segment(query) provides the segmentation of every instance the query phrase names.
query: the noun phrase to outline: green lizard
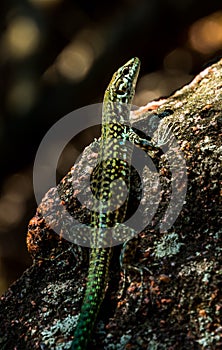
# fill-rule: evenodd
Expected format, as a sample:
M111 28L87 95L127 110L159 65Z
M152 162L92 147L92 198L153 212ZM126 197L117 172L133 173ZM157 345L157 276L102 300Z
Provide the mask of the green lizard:
M108 233L107 228L116 227L117 222L123 222L126 214L128 199L125 200L120 187L117 194L117 208L121 207L121 209L116 209L111 213L108 209L112 200L112 182L118 178L123 178L129 192L130 167L129 165L131 160L133 144L131 149L126 147L126 141L136 145L147 151L158 149L152 143L139 137L131 128L129 118L132 100L134 96L136 83L140 67L140 62L138 58L133 58L120 68L117 71L113 76L104 96L102 122L102 127L99 157L99 166L92 179L92 187L94 191L94 196L101 201L96 210L92 213L91 222L94 228L92 238L88 277L84 298L74 335L74 339L71 346L71 350L82 350L86 349L102 302L103 301L108 280L108 276L110 260L112 256L112 237ZM120 149L123 157L117 160ZM109 248L102 248L105 246Z

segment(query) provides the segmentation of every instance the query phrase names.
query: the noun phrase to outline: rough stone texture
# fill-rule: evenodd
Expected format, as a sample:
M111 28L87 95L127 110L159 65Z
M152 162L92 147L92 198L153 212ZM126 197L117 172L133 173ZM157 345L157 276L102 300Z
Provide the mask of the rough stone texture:
M160 221L169 205L172 192L172 182L182 177L180 171L175 172L179 162L169 164L169 155L179 154L171 136L164 149L164 153L155 163L158 169L161 200L159 204L157 198L151 196L150 191L155 193L156 189L148 184L157 179L146 167L143 173L144 188L143 209L143 221L149 213L150 208L157 204L156 213L147 227L139 234L137 249L125 276L119 266L119 248L117 247L111 263L109 288L101 309L89 349L156 349L222 349L222 308L221 289L222 285L221 206L220 190L222 151L221 139L222 129L222 60L200 73L192 82L167 99L158 101L141 108L133 114L134 127L142 127L145 134L154 133L154 138L160 138L167 128L171 129L185 158L188 178L186 198L178 217L173 226L166 233L160 230ZM63 210L65 206L73 216L80 216L82 222L89 221L89 211L82 209L75 197L79 191L87 191L80 183L85 176L86 167L92 167L92 160L97 158L98 142L94 143L85 149L79 165L73 167L57 188L62 198L55 199L56 189L51 189L45 196L34 217L29 224L27 240L29 250L33 258L33 265L11 287L1 298L0 311L0 349L68 349L71 343L73 331L77 321L86 282L88 262L88 248L81 249L65 240L67 223L64 227ZM161 121L159 133L155 132L158 117ZM42 218L42 214L50 216L50 224ZM178 191L178 198L184 189L182 185ZM77 174L74 184L73 174ZM180 204L178 199L175 210ZM150 206L149 199L154 198ZM56 235L53 229L61 234Z

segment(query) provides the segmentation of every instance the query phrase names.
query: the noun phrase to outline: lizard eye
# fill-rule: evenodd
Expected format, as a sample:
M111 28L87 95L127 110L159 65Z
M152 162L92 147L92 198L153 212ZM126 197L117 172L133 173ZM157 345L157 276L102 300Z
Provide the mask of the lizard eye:
M124 83L120 82L119 82L116 90L117 94L123 96L121 95L125 95L127 90L127 87Z
M117 94L120 95L125 95L126 92L125 89L123 90L117 90Z
M129 73L129 68L128 67L124 67L123 72L121 72L125 75Z

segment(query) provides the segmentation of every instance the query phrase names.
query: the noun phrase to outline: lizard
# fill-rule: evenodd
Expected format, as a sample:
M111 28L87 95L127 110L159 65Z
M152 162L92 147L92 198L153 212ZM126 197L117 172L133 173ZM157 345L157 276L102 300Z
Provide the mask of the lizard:
M108 280L110 262L112 255L112 238L107 232L109 227L114 227L114 232L119 221L123 223L126 215L128 200L128 196L125 200L120 211L118 208L111 213L107 210L112 200L111 187L112 182L118 177L124 179L129 192L130 166L129 167L133 149L126 147L126 141L140 147L146 151L157 151L160 149L151 142L142 138L131 128L130 119L130 111L140 67L140 60L136 57L130 60L115 72L106 90L104 95L102 115L102 126L98 166L91 182L93 193L96 198L101 200L99 206L92 213L91 222L93 230L87 282L83 301L73 340L71 346L71 350L85 350L91 337L94 325L102 302L104 298ZM117 200L119 207L124 199L120 185L117 195ZM120 148L124 159L117 159Z

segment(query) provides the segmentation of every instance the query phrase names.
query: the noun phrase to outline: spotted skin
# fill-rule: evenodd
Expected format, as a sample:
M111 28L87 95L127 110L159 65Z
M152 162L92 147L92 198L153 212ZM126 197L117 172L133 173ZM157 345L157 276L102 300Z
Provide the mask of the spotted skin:
M106 228L115 226L118 222L123 222L126 214L128 199L124 197L120 182L117 194L115 197L116 210L112 211L107 210L112 203L113 198L112 194L114 183L117 178L123 179L129 191L130 169L129 165L132 157L133 145L134 144L146 150L156 150L156 147L150 142L141 138L131 129L130 120L130 112L132 100L134 96L136 83L140 67L140 62L138 58L133 58L120 68L114 74L104 96L102 123L102 128L98 166L92 178L91 185L95 197L100 200L96 210L92 212L91 223L94 228L91 243L91 250L87 283L84 297L73 341L71 346L71 350L83 350L87 348L100 307L103 300L108 281L109 269L110 262L112 255L112 235L108 234Z

